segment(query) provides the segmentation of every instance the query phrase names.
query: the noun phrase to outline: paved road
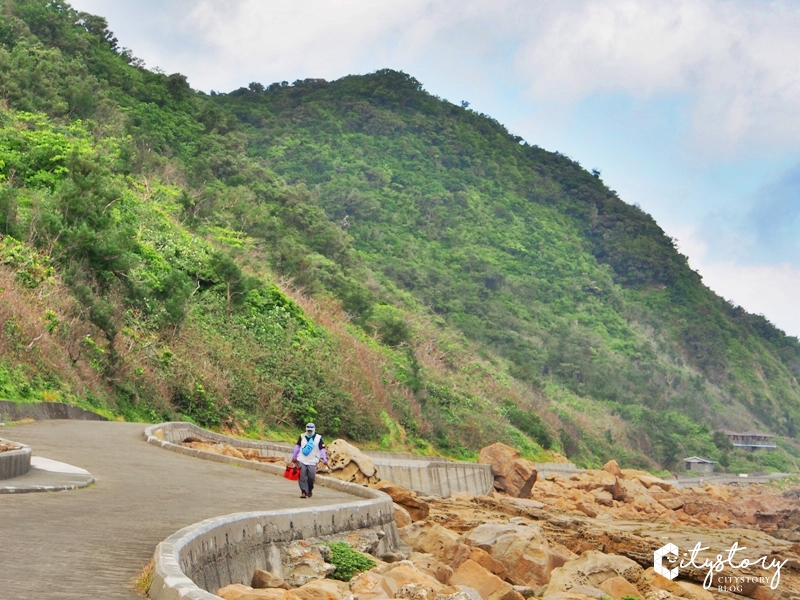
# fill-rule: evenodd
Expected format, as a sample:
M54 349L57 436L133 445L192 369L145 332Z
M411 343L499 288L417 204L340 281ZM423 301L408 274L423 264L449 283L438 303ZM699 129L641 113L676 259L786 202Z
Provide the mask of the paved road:
M95 476L96 484L84 490L0 496L0 600L141 600L131 583L151 557L157 544L177 530L206 518L244 511L265 510L302 505L321 505L355 499L347 494L319 487L312 499L300 500L297 484L276 476L178 454L143 442L143 424L78 421L42 421L3 429L3 436L31 446L34 454L85 468Z

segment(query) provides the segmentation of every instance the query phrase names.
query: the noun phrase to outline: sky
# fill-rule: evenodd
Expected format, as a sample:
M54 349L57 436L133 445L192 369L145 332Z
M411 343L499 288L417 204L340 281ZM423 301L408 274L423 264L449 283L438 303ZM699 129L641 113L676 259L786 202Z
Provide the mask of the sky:
M800 0L380 0L71 0L74 8L106 17L121 46L128 48L149 67L185 74L196 90L227 92L254 82L265 84L309 78L333 79L389 67L413 75L433 94L494 117L531 144L569 156L588 169L600 169L602 179L626 201L638 205L655 218L710 287L721 296L767 318L791 335L800 334L800 153Z

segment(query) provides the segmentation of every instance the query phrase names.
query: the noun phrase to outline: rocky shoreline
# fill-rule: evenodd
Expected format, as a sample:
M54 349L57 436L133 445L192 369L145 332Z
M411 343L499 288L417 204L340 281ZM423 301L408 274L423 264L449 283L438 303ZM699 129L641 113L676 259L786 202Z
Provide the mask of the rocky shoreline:
M782 481L767 485L710 485L681 489L645 472L620 468L614 460L597 470L538 479L535 469L513 449L496 443L481 453L481 461L492 465L497 491L485 496L456 494L448 498L426 497L378 478L370 462L349 445L338 455L332 475L366 484L390 494L395 503L395 517L405 548L375 559L377 566L346 583L327 579L326 548L313 540L299 542L294 554L301 557L311 578L297 586L268 577L254 578L253 586L228 586L217 593L227 600L387 600L394 597L410 600L522 600L531 596L548 600L673 600L753 599L762 600L800 600L800 483ZM673 543L680 551L663 559L664 569L680 568L672 581L655 570L654 552ZM357 549L368 553L371 541L354 535L345 540ZM289 580L297 584L292 564L286 564Z

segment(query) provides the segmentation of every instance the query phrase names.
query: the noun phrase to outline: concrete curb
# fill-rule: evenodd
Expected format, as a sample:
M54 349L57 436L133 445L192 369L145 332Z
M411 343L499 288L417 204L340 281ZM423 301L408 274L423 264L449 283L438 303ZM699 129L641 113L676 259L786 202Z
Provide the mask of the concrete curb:
M428 495L447 497L453 493L464 492L474 495L490 494L494 486L494 478L490 465L450 461L442 458L433 458L403 453L369 452L364 453L371 458L378 469L381 477L403 487ZM290 459L294 449L293 445L280 443L239 439L207 431L188 423L175 422L163 424L161 439L177 444L188 437L195 437L209 441L227 444L236 447L258 450L261 456L276 456ZM180 447L190 453L197 451L188 448Z
M297 508L273 511L240 513L208 519L180 530L158 545L154 557L155 566L149 596L154 600L217 600L217 596L201 588L197 581L204 587L214 589L233 583L249 584L254 569L267 567L274 544L293 540L330 535L343 532L380 527L385 534L381 542L384 551L399 547L399 536L394 519L392 499L382 492L320 475L317 480L321 486L352 494L361 500L322 507ZM208 439L226 438L187 423L178 422L155 425L145 428L144 435L147 442L169 450L209 460L236 465L276 475L283 475L284 468L180 446L170 441L189 432Z
M0 442L4 442L18 446L18 448L4 452L0 452L0 480L4 480L18 477L26 474L30 470L31 458L31 448L23 444L6 439L0 438Z

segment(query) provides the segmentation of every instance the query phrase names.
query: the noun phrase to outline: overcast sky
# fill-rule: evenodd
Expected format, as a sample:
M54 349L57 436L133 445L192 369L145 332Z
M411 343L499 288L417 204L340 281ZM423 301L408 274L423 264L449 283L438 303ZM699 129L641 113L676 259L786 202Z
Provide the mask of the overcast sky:
M751 311L762 314L792 335L800 335L800 162L800 0L358 0L72 0L77 9L105 16L120 42L149 66L187 75L193 88L226 92L255 81L265 84L315 77L329 80L388 67L404 71L419 79L428 91L453 102L468 101L475 110L489 114L530 143L571 156L585 167L600 169L603 180L627 202L636 203L655 217L714 291Z

